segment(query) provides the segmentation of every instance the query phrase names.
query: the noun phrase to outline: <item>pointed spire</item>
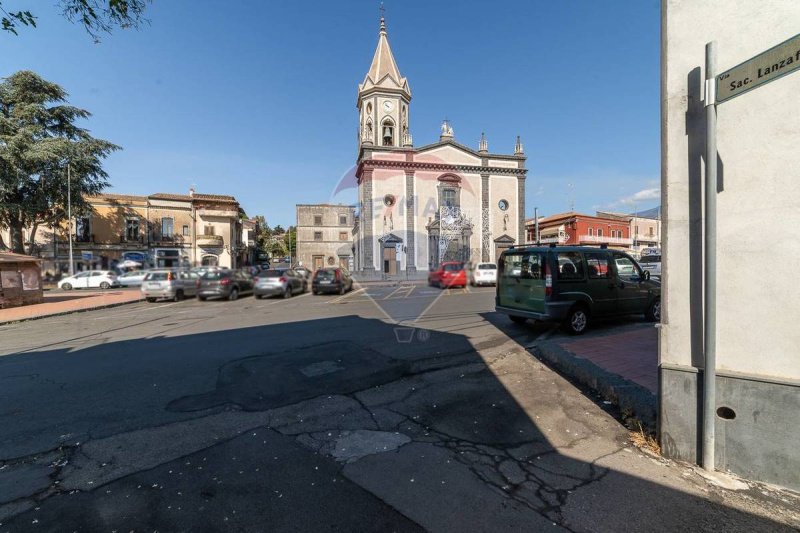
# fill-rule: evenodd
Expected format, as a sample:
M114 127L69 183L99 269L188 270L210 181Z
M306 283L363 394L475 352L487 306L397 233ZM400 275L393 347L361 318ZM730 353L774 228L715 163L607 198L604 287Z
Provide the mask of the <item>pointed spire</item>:
M406 98L410 100L411 96L410 90L406 79L400 73L398 68L388 41L385 18L382 11L380 20L379 39L370 67L364 81L359 88L360 93L375 87L389 87L393 89L400 89L405 93Z
M486 133L482 132L479 144L479 148L478 151L484 153L488 152L488 143L486 139L485 134Z
M523 155L524 151L520 136L517 136L516 141L514 153L516 155Z

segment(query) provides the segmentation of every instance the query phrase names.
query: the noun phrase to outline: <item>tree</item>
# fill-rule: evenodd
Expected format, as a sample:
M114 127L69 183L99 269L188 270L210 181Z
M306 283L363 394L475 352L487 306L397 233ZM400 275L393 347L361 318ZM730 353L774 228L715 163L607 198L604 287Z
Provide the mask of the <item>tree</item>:
M279 224L280 225L276 225L273 229L273 233L277 235L283 234L285 233L285 229Z
M30 71L20 71L0 82L0 225L10 228L10 247L15 252L24 253L23 228L31 228L29 247L32 248L37 228L43 224L55 226L67 219L67 170L70 174L72 215L91 213L91 207L84 196L98 194L108 185L106 172L102 169L102 160L119 147L107 141L93 138L86 130L76 125L76 121L90 117L88 111L66 104L66 92L57 84L47 81Z
M65 18L71 22L81 24L95 42L99 42L101 33L110 33L115 27L137 29L143 24L149 21L143 16L146 9L151 0L59 0L55 3ZM0 1L0 22L3 30L16 35L20 26L36 27L36 17L31 11L6 11Z
M296 249L297 241L296 228L290 225L284 236L284 241L286 248L292 256L296 254Z

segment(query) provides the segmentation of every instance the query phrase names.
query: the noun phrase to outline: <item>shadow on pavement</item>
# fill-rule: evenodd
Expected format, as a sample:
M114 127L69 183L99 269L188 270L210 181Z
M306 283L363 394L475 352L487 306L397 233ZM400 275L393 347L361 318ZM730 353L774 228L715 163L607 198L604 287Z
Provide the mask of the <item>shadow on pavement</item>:
M0 505L10 503L22 514L1 519L3 531L85 531L106 530L215 531L232 529L250 531L492 531L558 529L605 531L642 530L778 530L782 525L674 487L615 470L620 450L612 437L621 431L607 416L589 417L585 397L573 394L530 358L499 357L488 364L464 335L419 329L399 336L393 326L382 321L348 316L178 336L115 340L85 348L60 349L0 357L0 425L4 428L0 442L0 487L30 486L30 494L0 490ZM577 458L582 454L594 457L590 462Z

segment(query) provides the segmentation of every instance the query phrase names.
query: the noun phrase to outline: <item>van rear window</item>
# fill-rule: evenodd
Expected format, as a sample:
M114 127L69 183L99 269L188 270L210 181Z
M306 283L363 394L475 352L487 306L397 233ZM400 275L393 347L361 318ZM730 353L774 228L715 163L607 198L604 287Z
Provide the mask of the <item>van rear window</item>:
M523 252L519 253L507 254L503 256L503 260L499 264L499 274L506 277L526 279L544 279L544 267L543 254L536 252Z

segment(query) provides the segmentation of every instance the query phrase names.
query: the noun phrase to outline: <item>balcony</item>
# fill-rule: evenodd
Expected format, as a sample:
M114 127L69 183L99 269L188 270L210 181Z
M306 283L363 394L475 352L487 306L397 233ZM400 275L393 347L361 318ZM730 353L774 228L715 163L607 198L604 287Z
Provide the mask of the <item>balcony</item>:
M219 235L207 235L197 235L197 243L199 246L218 247L222 247L224 243L223 237Z
M582 235L578 237L579 243L592 243L596 244L605 243L609 244L618 245L630 246L633 242L631 238L619 237L615 237L591 235Z

